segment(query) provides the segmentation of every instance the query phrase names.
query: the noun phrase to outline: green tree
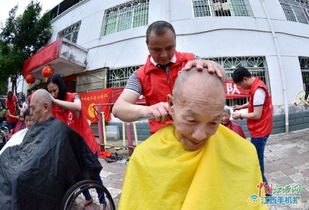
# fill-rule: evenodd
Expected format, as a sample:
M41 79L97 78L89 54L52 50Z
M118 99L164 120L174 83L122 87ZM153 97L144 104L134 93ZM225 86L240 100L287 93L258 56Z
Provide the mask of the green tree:
M24 61L38 51L41 47L45 46L50 38L52 33L50 21L50 13L46 13L41 16L40 14L42 9L40 3L31 1L27 7L22 15L16 17L17 6L11 9L9 13L9 17L6 22L5 25L0 34L0 90L10 76L13 84L13 89L16 90L16 82L17 78L21 75Z

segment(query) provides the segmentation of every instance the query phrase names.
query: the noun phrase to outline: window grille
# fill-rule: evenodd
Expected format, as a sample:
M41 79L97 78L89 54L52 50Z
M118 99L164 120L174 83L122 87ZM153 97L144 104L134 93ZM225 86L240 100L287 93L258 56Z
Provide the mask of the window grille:
M116 69L112 69L108 70L108 79L107 86L108 88L115 87L121 87L126 85L127 81L133 72L139 68L139 66L130 66L132 67L127 67Z
M239 66L242 66L248 69L252 75L253 76L258 76L268 87L270 90L270 84L268 74L268 69L266 63L266 61L264 57L222 57L218 58L206 58L212 60L222 65L225 69L227 78L232 78L232 74L235 69ZM236 99L227 99L225 103L229 106L240 105L248 102L248 98L240 98Z
M74 43L78 42L77 41L79 29L80 29L81 21L80 21L76 23L75 23L59 32L58 34L58 38L64 38Z
M106 35L125 30L136 27L143 26L148 24L149 2L149 0L133 0L117 6L105 10L101 34Z
M309 22L309 1L307 0L279 0L286 17L288 21L292 21L297 22L308 24Z
M306 93L306 98L308 97L309 93L309 57L299 57L300 66L302 74L303 83L304 89Z
M252 11L250 6L248 0L193 0L192 2L193 4L194 17L215 16L252 16Z

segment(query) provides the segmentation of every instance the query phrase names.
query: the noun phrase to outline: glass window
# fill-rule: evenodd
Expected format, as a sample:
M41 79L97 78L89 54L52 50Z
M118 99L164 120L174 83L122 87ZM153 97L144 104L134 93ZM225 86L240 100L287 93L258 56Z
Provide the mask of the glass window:
M209 16L211 15L208 0L194 0L193 2L194 16L197 17Z
M306 93L306 97L304 98L307 98L309 94L309 57L299 57L300 66L302 74L303 83L304 89Z
M193 5L194 15L195 17L212 16L252 16L252 12L248 2L248 0L193 0Z
M118 5L112 8L107 9L104 14L103 24L102 29L102 35L106 35L117 32L129 29L135 27L143 26L148 24L149 2L149 0L133 0L135 1L130 1L120 5Z
M116 69L112 69L108 70L108 79L107 86L108 88L115 87L122 87L126 85L127 81L133 72L139 68L139 66L130 66L132 67L127 67Z
M302 23L306 23L306 24L308 23L306 17L304 13L304 10L302 8L293 6L293 9L297 18L298 22Z
M309 8L309 4L308 0L279 0L281 4L283 10L288 21L292 21L297 22L308 24L309 22L309 13L308 15Z
M77 41L79 29L80 29L81 21L80 21L76 23L75 23L64 29L58 33L58 38L64 38L74 43L78 42Z

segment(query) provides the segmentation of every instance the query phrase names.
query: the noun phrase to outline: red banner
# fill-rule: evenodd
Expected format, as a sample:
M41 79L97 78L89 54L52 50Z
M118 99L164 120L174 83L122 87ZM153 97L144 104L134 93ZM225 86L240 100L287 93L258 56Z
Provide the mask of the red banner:
M229 78L230 79L226 79L224 86L225 91L226 95L226 99L244 98L250 97L249 96L249 91L248 89L244 89L239 86L233 82L233 80Z
M94 105L100 104L109 103L110 101L112 91L109 87L108 89L99 90L95 91L80 93L79 94L81 98L83 112L86 113L87 118L93 123L97 122L98 120L96 116L96 113L94 109L95 108L97 109L98 107ZM109 121L111 118L111 107L109 106L102 106L102 112L104 112L105 121Z

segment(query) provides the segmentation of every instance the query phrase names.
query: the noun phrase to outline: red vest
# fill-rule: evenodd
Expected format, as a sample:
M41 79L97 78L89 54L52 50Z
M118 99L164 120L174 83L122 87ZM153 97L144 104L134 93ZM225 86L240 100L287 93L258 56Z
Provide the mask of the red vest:
M256 138L264 137L270 135L272 131L272 103L270 95L267 87L263 81L261 81L257 76L256 78L251 86L249 94L250 94L250 98L248 106L248 112L250 113L254 111L253 100L254 102L254 94L258 87L259 88L263 88L265 92L265 101L263 107L261 118L259 120L249 119L247 121L247 125L251 135L251 137Z
M86 117L82 111L82 110L78 112L74 111L66 110L58 106L53 106L52 110L53 114L53 116L62 121L68 125L74 130L81 135L93 153L99 152L98 151L99 147L92 130L89 125ZM66 101L71 102L73 102L75 97L76 93L71 93L67 92L66 97Z
M6 99L5 102L6 105L8 110L9 110L10 114L16 116L16 105L17 99L15 95L14 94L11 100ZM13 123L17 121L17 119L13 118L8 115L7 116L7 122L9 123Z
M172 90L179 71L183 68L188 61L196 59L194 55L190 53L183 53L175 52L176 59L176 63L171 63L169 71L169 76L167 76L166 72L158 67L154 66L150 60L150 56L149 55L145 65L139 68L136 72L142 87L143 93L145 97L146 102L147 106L149 106L161 102L167 102L167 94L172 94ZM150 129L150 133L154 133L161 128L173 122L170 120L162 124L161 124L153 119L149 120Z

